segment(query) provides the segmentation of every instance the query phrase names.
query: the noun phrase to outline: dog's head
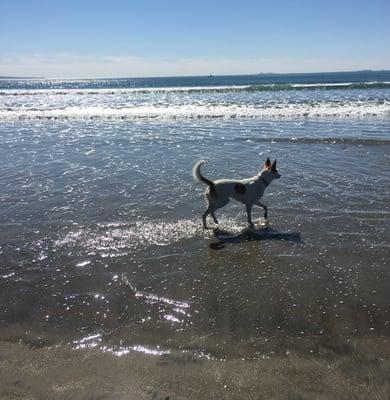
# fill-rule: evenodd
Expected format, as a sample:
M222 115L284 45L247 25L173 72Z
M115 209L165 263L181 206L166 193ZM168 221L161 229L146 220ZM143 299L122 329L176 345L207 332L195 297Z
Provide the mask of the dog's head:
M272 164L269 158L266 159L263 169L260 174L260 176L268 182L270 182L274 179L279 179L281 176L278 172L276 168L276 162L277 164L276 158Z

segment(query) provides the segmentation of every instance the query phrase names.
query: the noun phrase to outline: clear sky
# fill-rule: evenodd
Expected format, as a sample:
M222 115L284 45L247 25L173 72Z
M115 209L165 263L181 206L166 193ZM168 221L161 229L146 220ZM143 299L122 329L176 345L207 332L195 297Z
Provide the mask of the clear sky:
M390 0L346 0L312 1L289 0L194 1L178 0L145 1L104 0L0 0L0 75L60 77L119 77L218 74L241 74L265 72L312 72L369 69L390 69Z

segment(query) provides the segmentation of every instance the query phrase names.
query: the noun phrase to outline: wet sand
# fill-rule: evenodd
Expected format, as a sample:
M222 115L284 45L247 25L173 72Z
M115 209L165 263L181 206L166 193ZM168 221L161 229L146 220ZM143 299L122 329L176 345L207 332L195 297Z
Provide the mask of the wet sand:
M390 394L390 341L377 337L368 337L353 341L329 341L317 338L306 338L304 347L311 348L311 355L300 352L289 352L251 360L211 360L195 356L189 352L155 356L133 352L119 357L96 349L74 350L68 346L39 347L20 343L0 342L0 354L1 398L5 400L28 399L101 399L138 399L142 400L193 399L284 399L295 400L318 399L388 399Z

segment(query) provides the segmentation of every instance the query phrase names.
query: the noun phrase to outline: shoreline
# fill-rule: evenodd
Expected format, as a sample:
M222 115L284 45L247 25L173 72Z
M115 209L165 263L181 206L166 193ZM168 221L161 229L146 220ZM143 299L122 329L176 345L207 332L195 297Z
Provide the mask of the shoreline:
M167 355L156 356L133 352L120 356L102 352L95 348L76 350L67 345L59 345L35 348L19 343L0 341L1 376L0 393L3 400L30 399L168 399L172 400L221 398L228 399L255 399L259 398L286 399L387 399L389 394L390 352L390 341L382 338L370 337L348 344L344 341L323 343L316 354L310 355L294 352L251 360L234 359L225 361L211 360L194 356L190 353L173 352Z

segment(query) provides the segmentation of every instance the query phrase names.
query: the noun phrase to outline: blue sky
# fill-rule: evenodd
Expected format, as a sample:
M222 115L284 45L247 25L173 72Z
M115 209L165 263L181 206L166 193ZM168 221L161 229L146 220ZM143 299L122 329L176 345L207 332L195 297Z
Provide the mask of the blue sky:
M0 75L63 77L165 76L170 75L227 74L269 72L309 72L363 69L390 69L390 1L298 1L247 1L153 1L91 1L3 0L0 5Z

